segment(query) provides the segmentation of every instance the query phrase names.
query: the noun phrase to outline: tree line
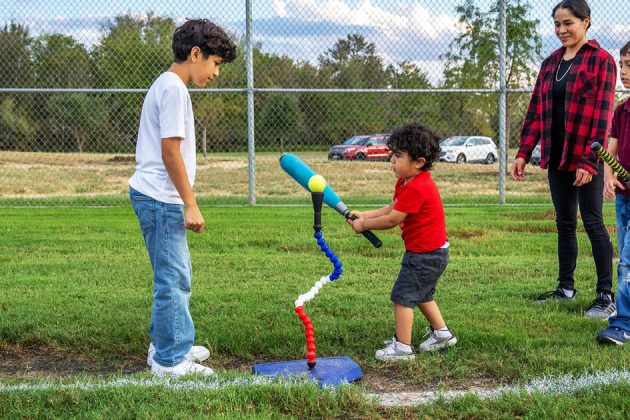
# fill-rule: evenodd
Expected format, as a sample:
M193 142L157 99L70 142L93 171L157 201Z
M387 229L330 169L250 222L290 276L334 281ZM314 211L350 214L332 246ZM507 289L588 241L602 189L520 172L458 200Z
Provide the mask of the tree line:
M70 92L36 91L40 89L146 89L172 62L171 39L176 24L171 18L152 15L142 19L123 14L115 18L105 30L100 42L89 49L72 37L61 34L48 34L32 37L25 26L15 23L6 24L0 32L0 88L28 88L34 91L0 93L0 150L133 153L144 92ZM498 123L497 96L493 94L431 93L423 94L397 93L361 93L263 92L255 94L255 134L257 150L302 149L325 149L355 134L386 132L396 125L409 120L421 121L443 135L470 134L491 136L496 139ZM254 46L254 79L256 88L329 89L364 89L495 88L498 83L497 9L482 10L471 0L466 0L457 9L461 31L441 57L445 64L442 81L434 86L418 65L410 61L387 64L374 45L362 35L350 34L339 40L311 63L264 52L261 45ZM243 151L247 149L247 118L246 97L243 92L195 92L191 94L194 108L199 149L205 152ZM539 58L541 41L536 29L539 22L528 18L530 5L520 0L508 2L508 87L531 86ZM242 88L247 85L243 48L239 48L239 55L234 63L222 67L221 74L211 88ZM512 95L507 116L512 127L520 124L529 95Z

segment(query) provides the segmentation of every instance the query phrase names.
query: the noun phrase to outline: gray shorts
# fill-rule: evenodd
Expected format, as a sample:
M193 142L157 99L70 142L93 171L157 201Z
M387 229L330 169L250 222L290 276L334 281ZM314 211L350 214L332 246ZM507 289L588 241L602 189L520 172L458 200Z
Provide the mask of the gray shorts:
M437 281L447 266L449 253L447 248L441 248L427 253L420 253L406 252L403 257L400 272L391 292L390 300L393 302L409 308L414 308L417 304L432 301Z

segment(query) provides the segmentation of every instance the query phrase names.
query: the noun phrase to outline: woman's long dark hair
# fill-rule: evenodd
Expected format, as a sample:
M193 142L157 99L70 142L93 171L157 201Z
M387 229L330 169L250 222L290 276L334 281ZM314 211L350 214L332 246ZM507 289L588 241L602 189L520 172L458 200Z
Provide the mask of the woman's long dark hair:
M589 24L586 29L589 29L591 25L590 19L591 15L591 10L589 4L584 0L563 0L554 7L552 13L552 17L556 17L555 16L556 11L560 8L567 9L571 11L573 15L583 21L587 18L589 18Z

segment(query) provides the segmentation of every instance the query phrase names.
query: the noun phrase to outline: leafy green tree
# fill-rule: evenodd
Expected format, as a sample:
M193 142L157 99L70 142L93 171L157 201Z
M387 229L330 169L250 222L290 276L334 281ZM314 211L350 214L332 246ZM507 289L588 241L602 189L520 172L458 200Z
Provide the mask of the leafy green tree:
M464 4L457 7L461 32L451 43L450 51L443 56L448 62L444 72L445 86L455 88L488 88L497 87L499 78L498 11L498 3L486 11L477 6L473 0L465 0ZM528 17L532 6L527 1L519 0L508 0L506 10L507 54L506 58L506 84L509 89L532 85L539 64L541 47L541 38L537 30L539 21ZM453 97L458 105L456 111L450 115L458 116L457 133L463 134L472 127L484 131L496 131L496 101L494 96L484 98L459 94ZM520 106L514 108L521 112ZM513 116L510 112L507 119ZM511 108L508 102L507 110Z
M196 123L197 137L204 158L208 152L247 151L247 116L246 97L240 93L219 93L193 92L191 95Z
M95 144L88 147L88 141L96 136L101 136L108 131L108 113L107 104L101 97L78 92L54 94L48 103L51 123L51 135L58 140L58 147L61 151L94 152L108 150L108 145L100 148Z
M36 126L32 122L25 107L20 107L15 98L7 96L0 100L0 150L32 150L34 137L36 133Z
M84 46L68 36L57 34L44 35L34 40L32 49L37 87L48 88L88 88L93 86L94 80L94 66L90 55Z
M318 115L307 117L318 124L313 127L316 141L328 146L339 142L351 135L382 131L385 126L388 113L388 104L382 100L382 95L373 93L358 93L353 95L343 94L336 94L326 97L318 97L319 101L311 101L312 112ZM377 55L375 45L366 41L363 36L356 34L350 34L345 38L338 40L333 47L319 57L319 70L318 75L322 87L329 88L359 89L366 88L384 88L390 85L389 75L381 57Z
M376 54L376 46L372 43L367 42L364 37L358 34L350 34L344 39L339 39L334 46L319 57L320 68L325 70L324 74L328 74L332 78L335 87L344 88L372 88L387 87L388 83L382 58Z
M99 45L95 47L94 54L100 70L100 82L103 87L114 88L147 88L159 74L168 69L173 60L172 45L172 38L175 28L175 24L172 19L149 14L145 19L124 15L118 16L110 27Z
M278 149L285 150L285 147L290 144L294 145L301 140L302 118L303 116L300 110L298 99L294 94L286 93L272 93L264 96L264 100L260 103L255 122L257 127L256 134L256 143L267 149Z
M5 25L0 31L0 82L0 88L19 88L32 87L32 62L31 51L32 39L29 34L28 28L19 24L11 23ZM0 94L0 150L27 150L32 145L36 132L36 124L30 112L34 109L33 95L17 93Z
M44 34L33 41L32 48L34 75L34 87L49 88L91 88L94 83L94 65L90 54L82 44L78 43L71 37L59 34ZM88 131L83 127L96 117L91 117L86 121L82 120L85 116L81 109L80 103L90 104L85 93L79 93L60 92L52 95L48 93L35 93L35 99L38 104L37 112L34 116L38 121L38 126L40 130L38 142L45 151L57 150L65 151L70 150L84 151L84 147L88 142L93 143L93 139L101 139L103 133ZM94 111L102 112L95 106ZM77 128L69 130L70 126ZM73 111L78 113L72 116Z
M172 19L149 14L144 19L126 15L118 16L106 30L103 38L93 51L94 60L97 66L97 86L105 88L149 88L157 76L168 69L173 60L172 45L172 36L176 26ZM116 93L108 103L108 109L111 120L112 135L127 148L135 142L144 93Z
M407 121L419 121L438 131L439 124L443 121L437 102L439 95L431 94L406 94L394 93L384 95L383 99L388 105L388 112L386 127L390 128ZM392 88L399 89L427 89L432 87L425 72L420 69L416 64L408 61L403 61L393 65L388 66L387 70L390 75L389 78Z
M12 88L31 87L32 75L31 47L32 39L29 35L28 28L19 24L11 23L5 25L0 32L0 67L0 88Z

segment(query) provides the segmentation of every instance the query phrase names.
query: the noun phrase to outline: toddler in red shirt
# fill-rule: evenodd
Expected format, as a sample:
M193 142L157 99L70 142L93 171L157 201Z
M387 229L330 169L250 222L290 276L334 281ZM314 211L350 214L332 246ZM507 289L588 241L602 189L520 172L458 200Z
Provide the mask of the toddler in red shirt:
M382 230L400 226L405 247L401 268L390 297L395 306L395 334L391 340L386 340L384 348L377 351L375 356L379 360L410 360L416 357L411 343L414 309L417 306L429 323L428 339L419 345L423 351L432 351L456 344L457 339L445 323L433 297L438 280L448 264L448 241L446 233L444 210L439 192L429 172L434 161L438 159L440 150L437 136L428 128L419 124L411 123L397 127L386 142L392 152L391 165L397 178L393 200L390 205L376 210L361 212L355 211L350 214L357 216L357 220L348 220L355 232L359 233L365 230Z

